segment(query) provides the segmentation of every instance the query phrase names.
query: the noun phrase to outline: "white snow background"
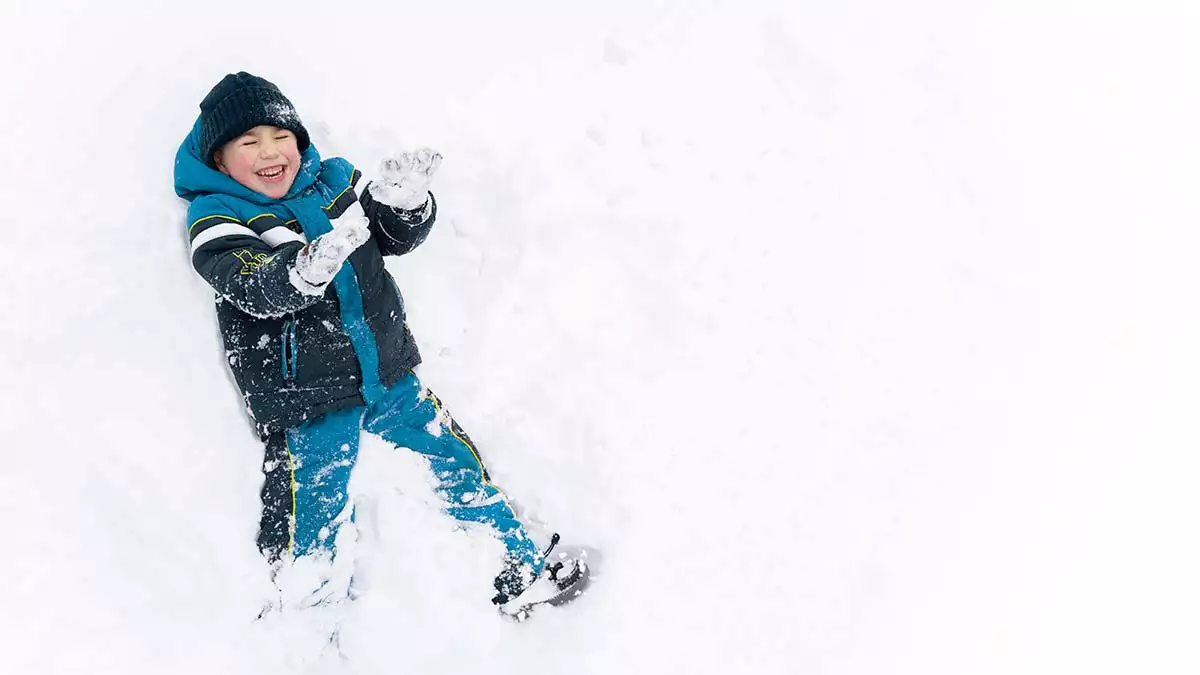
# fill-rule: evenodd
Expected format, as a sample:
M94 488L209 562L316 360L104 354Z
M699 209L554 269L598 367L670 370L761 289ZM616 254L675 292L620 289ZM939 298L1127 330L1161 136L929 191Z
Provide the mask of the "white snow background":
M1200 488L1200 238L1196 190L1200 175L1200 8L1195 3L1074 1L506 2L6 2L0 5L0 368L4 384L0 410L0 672L13 675L75 673L921 673L1200 673ZM172 157L211 85L238 69L271 78L294 100L324 156L344 155L372 178L383 155L423 144L442 150L439 224L417 252L390 261L426 361L420 373L478 442L496 478L536 521L603 552L601 576L585 598L518 626L497 618L487 601L500 550L487 536L460 531L431 505L424 470L410 455L367 440L356 480L363 520L364 597L353 605L342 636L346 661L310 658L309 636L253 623L268 582L255 546L261 451L224 369L208 286L189 268L183 202L172 194Z

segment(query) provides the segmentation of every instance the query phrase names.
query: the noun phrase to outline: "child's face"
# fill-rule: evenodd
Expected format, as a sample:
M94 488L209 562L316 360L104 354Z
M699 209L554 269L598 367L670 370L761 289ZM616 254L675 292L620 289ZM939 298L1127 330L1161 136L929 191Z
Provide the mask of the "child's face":
M298 172L300 165L300 155L295 134L290 131L272 126L262 125L253 128L224 145L215 153L214 161L218 169L244 186L276 200L286 195Z

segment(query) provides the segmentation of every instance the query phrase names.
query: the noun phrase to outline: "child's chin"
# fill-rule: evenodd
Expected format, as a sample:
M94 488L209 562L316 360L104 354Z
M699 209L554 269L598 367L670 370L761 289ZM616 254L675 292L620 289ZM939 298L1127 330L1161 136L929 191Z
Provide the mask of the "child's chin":
M263 184L259 186L259 192L271 198L277 199L286 195L291 184L290 180L287 184Z

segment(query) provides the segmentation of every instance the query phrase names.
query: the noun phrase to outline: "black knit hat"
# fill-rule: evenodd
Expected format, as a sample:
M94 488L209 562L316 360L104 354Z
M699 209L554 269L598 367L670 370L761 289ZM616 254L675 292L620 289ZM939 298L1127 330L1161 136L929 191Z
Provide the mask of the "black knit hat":
M310 144L309 135L292 104L273 83L245 72L226 75L201 102L201 123L200 154L205 163L213 167L213 153L226 143L258 125L269 125L289 130L296 134L298 147L302 153Z

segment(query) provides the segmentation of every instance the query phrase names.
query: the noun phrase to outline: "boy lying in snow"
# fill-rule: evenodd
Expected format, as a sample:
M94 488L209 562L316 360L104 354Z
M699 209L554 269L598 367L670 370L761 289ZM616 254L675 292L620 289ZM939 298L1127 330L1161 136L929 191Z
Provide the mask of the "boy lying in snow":
M356 460L360 429L377 434L394 445L420 453L429 460L450 515L461 521L489 524L507 547L506 565L496 579L494 604L514 614L535 601L563 602L576 596L588 579L584 561L560 553L548 562L557 534L545 553L540 552L498 488L492 484L473 443L413 372L421 358L406 322L402 297L384 265L383 255L404 255L424 241L436 218L437 204L427 187L442 157L425 149L382 162L382 181L358 190L361 174L342 158L321 159L291 102L271 82L244 72L225 76L200 103L200 116L175 155L175 192L191 203L187 215L194 269L216 290L216 308L230 367L265 446L263 504L258 544L278 572L303 560L333 560L339 533L352 532L352 511L346 488ZM343 598L350 588L324 583L321 602Z

